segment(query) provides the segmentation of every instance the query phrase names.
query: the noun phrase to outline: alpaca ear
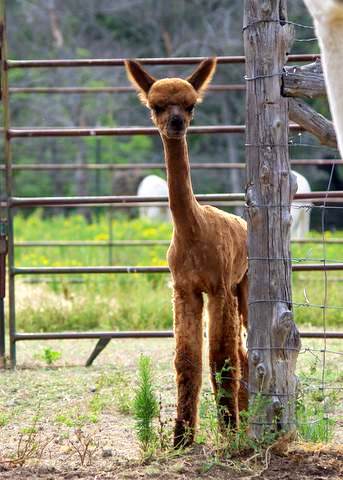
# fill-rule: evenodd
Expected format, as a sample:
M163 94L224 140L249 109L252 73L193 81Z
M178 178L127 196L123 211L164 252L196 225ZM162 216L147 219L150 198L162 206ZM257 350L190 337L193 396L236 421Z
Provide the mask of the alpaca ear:
M125 66L127 74L129 80L138 92L142 103L146 104L149 90L156 80L156 79L146 72L143 68L139 62L132 60L125 60Z
M193 87L197 92L201 98L206 90L208 85L211 81L216 69L216 63L217 61L215 57L212 57L202 61L195 71L186 79Z

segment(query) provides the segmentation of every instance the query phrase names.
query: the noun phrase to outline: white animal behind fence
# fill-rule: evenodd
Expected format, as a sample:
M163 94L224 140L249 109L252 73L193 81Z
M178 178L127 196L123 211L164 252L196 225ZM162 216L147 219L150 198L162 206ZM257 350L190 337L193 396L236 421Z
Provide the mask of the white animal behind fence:
M166 180L156 175L149 175L144 177L138 186L137 195L142 197L161 196L168 196L168 188ZM139 211L140 217L144 217L148 218L152 220L167 221L171 221L171 218L168 206L143 206L145 207L140 207Z
M291 209L292 220L291 233L291 237L293 240L303 238L309 233L310 226L311 204L303 201L293 201ZM147 175L140 183L138 187L137 195L142 197L161 196L168 196L168 188L166 180L156 175ZM152 220L171 221L169 209L167 206L146 206L139 209L140 217L145 217ZM292 169L292 173L296 176L298 186L297 193L310 193L311 189L309 183L305 177Z
M294 240L300 239L306 237L309 232L310 228L311 203L302 200L292 202L291 211L292 220L291 229L291 239ZM293 173L296 177L298 188L296 193L310 193L311 189L308 180L302 175L296 171L292 170L292 175Z

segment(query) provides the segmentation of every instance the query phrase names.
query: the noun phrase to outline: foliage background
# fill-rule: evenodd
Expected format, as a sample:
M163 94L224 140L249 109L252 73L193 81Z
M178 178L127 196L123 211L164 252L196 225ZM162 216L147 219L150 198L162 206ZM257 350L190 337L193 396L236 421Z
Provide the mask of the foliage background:
M8 21L9 57L15 59L93 58L234 55L243 55L242 27L243 4L241 0L174 0L170 2L153 0L41 0L16 0L7 3ZM150 126L149 115L133 93L121 94L106 94L40 95L12 94L11 99L12 124L16 126L45 127L100 126ZM130 163L163 161L159 137L104 137L100 138L70 138L18 139L13 142L15 163ZM78 171L42 172L23 171L15 173L15 194L25 196L107 194L134 194L139 182L147 172L133 171L126 173L89 172ZM110 86L127 85L124 68L97 68L17 69L10 72L11 86ZM244 161L244 135L195 135L189 138L191 158L199 162L233 162ZM194 125L244 124L245 111L244 92L210 93L196 113ZM226 192L244 191L244 171L224 170L193 171L194 188L197 193ZM244 65L219 65L214 83L243 83ZM299 41L313 38L314 31L295 26L296 39L292 48L292 53L318 52L317 41ZM309 178L313 189L327 189L329 171L314 167L296 168ZM300 24L312 25L302 1L289 1L289 19ZM291 148L292 158L322 158L336 153L327 148ZM150 67L155 76L186 76L193 67L176 66ZM315 100L316 108L328 115L327 103L322 100ZM292 140L296 143L316 143L314 139L303 135ZM314 217L314 225L319 226L319 220ZM49 209L47 214L57 211ZM336 217L331 223L339 221Z

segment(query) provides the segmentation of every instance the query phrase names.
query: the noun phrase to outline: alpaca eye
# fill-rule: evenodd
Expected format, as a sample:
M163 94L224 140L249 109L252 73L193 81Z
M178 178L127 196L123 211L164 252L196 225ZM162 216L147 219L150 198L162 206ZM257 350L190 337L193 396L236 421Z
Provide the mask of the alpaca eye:
M156 104L153 108L154 112L157 114L163 113L165 109L165 107L157 105Z
M191 114L192 113L193 113L195 105L193 103L191 106L190 104L187 108L186 106L186 111Z

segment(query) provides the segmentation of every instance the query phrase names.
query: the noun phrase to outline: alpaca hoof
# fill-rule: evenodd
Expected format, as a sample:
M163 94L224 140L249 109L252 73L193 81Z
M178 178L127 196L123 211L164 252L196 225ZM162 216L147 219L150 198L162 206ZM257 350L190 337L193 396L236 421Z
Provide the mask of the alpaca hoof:
M189 427L187 426L183 420L177 420L177 418L175 422L174 435L174 448L177 449L185 448L190 446L193 442L194 438L194 434L193 430Z

